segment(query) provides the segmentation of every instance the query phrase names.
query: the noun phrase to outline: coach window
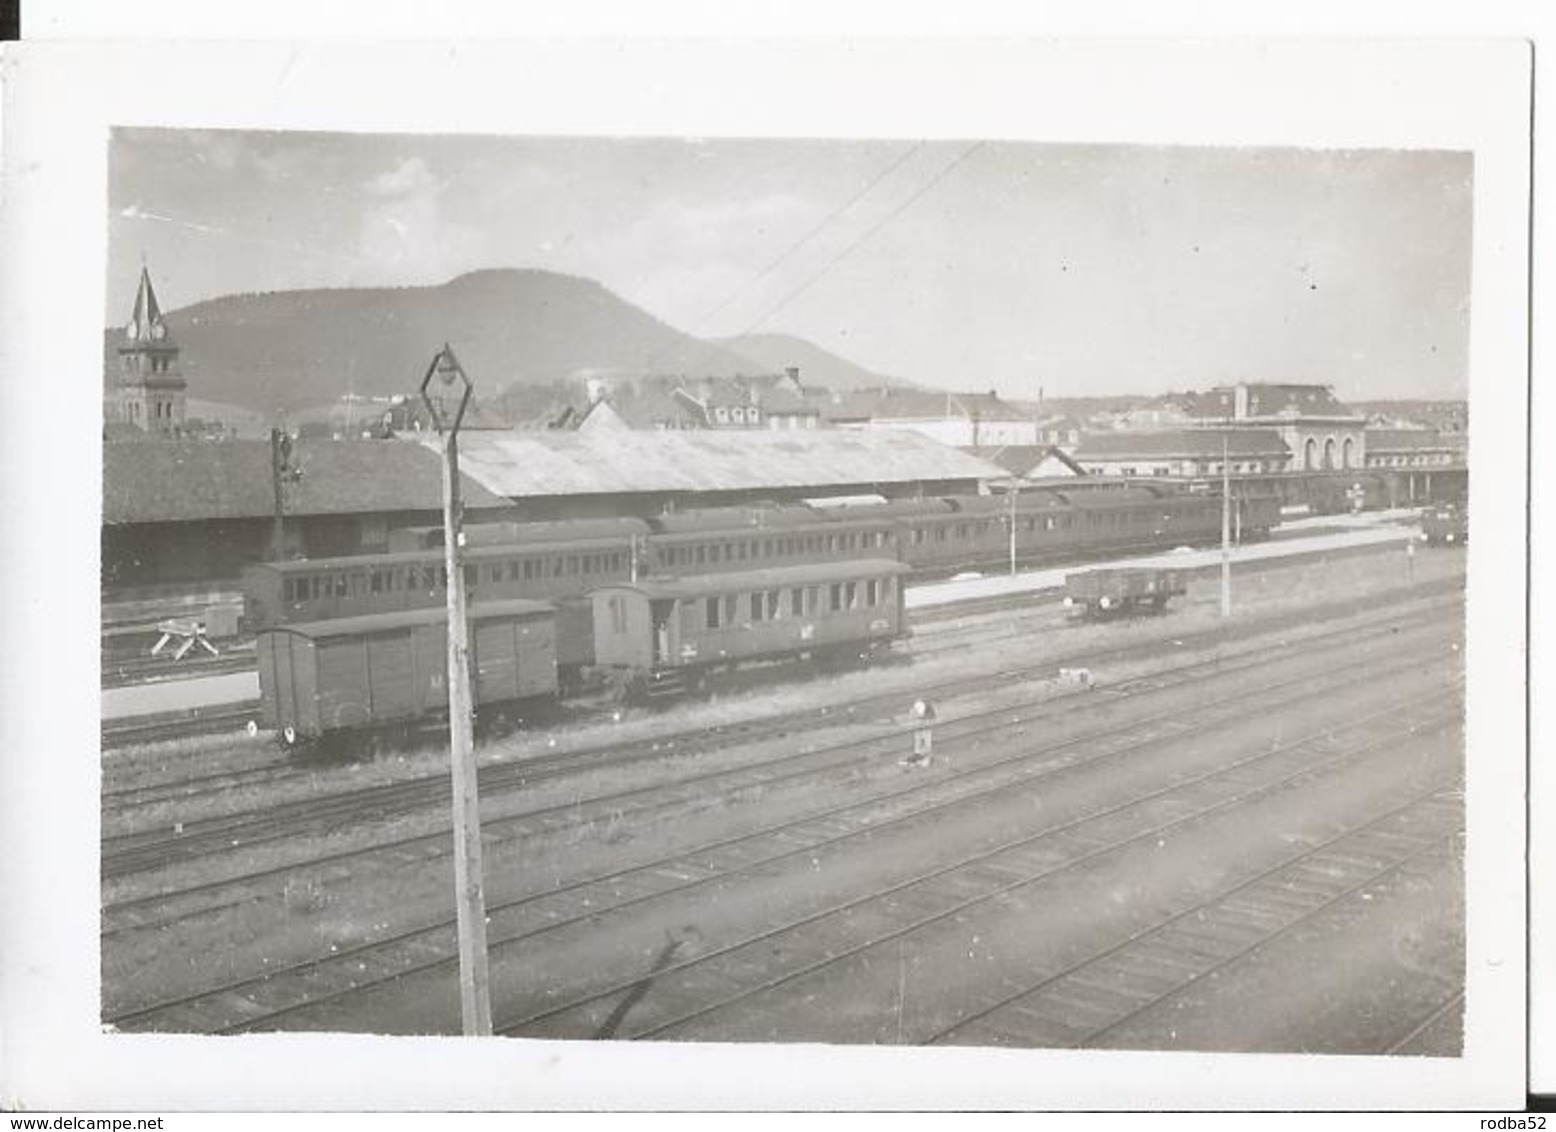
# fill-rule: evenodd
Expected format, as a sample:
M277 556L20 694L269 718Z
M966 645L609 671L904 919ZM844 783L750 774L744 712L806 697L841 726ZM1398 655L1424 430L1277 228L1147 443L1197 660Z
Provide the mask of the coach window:
M880 583L876 580L872 579L866 581L866 594L865 599L867 605L873 607L880 604Z
M829 607L831 611L835 612L842 609L842 585L838 583L833 583L830 587L830 603Z
M371 593L376 594L381 594L384 589L384 571L373 570L370 575L370 585Z
M334 590L335 596L342 597L346 596L348 591L348 580L346 574L335 575L334 582Z
M695 548L695 560L698 565L703 565L706 561L706 548L700 545Z
M856 582L851 581L844 584L844 608L849 609L857 608L858 603L858 587Z
M775 590L767 592L766 596L767 612L767 620L775 620L779 617L780 603L780 596L778 591Z
M796 618L802 617L804 612L803 599L803 589L798 586L790 590L790 615Z
M732 625L735 623L737 616L737 595L730 594L723 599L724 605L724 619L727 624Z
M759 622L764 620L764 607L763 596L761 592L754 592L750 594L750 619L754 622Z
M706 600L706 616L707 628L716 629L721 626L719 598L711 597Z

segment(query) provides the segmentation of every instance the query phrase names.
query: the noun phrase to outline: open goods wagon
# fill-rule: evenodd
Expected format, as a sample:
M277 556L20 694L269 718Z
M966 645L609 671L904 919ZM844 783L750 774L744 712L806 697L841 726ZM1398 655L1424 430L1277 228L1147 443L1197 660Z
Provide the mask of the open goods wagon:
M757 662L806 657L822 661L858 659L906 634L902 580L911 568L893 559L867 559L668 579L653 579L601 588L593 593L595 663L604 676L630 693L673 693L714 673Z
M1098 569L1068 574L1065 580L1065 606L1089 617L1111 616L1147 608L1158 611L1165 609L1169 598L1187 593L1186 581L1182 570L1166 568L1131 567Z
M256 640L263 722L274 729L283 747L310 744L343 733L405 724L427 717L446 717L448 707L446 612L442 609L424 609L275 627L261 632ZM557 695L555 612L550 605L525 599L472 605L467 609L472 700L476 709L491 712L508 705Z
M1467 541L1469 528L1467 510L1452 504L1431 506L1423 513L1421 522L1423 537L1429 545L1464 545Z

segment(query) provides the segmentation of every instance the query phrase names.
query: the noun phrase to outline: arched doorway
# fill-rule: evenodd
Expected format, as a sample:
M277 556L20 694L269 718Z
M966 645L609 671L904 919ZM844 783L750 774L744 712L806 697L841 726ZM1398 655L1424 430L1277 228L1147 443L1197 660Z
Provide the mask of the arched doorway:
M1335 468L1335 456L1336 444L1334 438L1330 436L1325 443L1323 453L1323 468L1326 470L1331 470Z
M1304 470L1310 470L1316 468L1316 453L1317 449L1316 440L1310 437L1305 441L1303 460L1303 466Z
M1354 437L1346 437L1343 443L1342 452L1342 468L1349 469L1354 466Z

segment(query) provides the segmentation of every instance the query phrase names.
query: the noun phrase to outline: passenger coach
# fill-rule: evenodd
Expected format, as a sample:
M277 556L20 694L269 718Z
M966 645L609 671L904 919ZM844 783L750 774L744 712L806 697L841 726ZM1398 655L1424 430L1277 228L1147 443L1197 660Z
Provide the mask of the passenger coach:
M838 662L862 659L906 634L902 578L910 568L892 559L868 559L656 580L603 587L592 593L595 663L606 680L638 692L675 692L712 674L754 663L796 658Z

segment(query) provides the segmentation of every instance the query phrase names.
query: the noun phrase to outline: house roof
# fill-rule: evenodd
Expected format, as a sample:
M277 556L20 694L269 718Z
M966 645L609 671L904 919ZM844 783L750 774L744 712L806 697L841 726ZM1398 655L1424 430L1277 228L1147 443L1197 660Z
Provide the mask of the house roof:
M1013 476L1024 477L1050 457L1056 459L1079 475L1085 474L1083 468L1055 445L1010 445L1006 446L990 446L962 447L962 451L1000 466Z
M475 432L461 441L462 470L495 494L512 499L577 495L744 491L780 488L820 488L923 481L978 480L1002 476L1000 468L914 433L889 431L862 432L821 430L588 431L537 433Z
M1313 384L1248 383L1246 416L1251 417L1296 416L1347 417L1355 415L1352 410L1339 401L1329 386ZM1196 417L1233 417L1236 405L1236 386L1216 387L1198 396L1187 410Z
M1457 450L1459 445L1443 437L1434 429L1368 429L1365 434L1365 446L1369 454L1388 452L1445 451Z
M1028 420L1027 415L1009 405L992 393L931 392L916 390L891 389L878 396L871 413L873 420L939 420L949 418L991 420Z
M1085 434L1073 456L1076 461L1136 458L1183 458L1216 459L1225 451L1232 457L1287 456L1290 450L1274 429L1248 429L1225 429L1120 430Z
M851 390L847 391L829 391L818 403L823 419L832 422L869 421L876 405L881 400L881 392L873 390Z
M167 441L151 443L104 443L103 448L103 524L120 524L258 518L274 514L270 441ZM302 479L286 486L286 513L297 516L440 510L442 506L442 472L439 455L426 445L389 441L304 441L295 442L290 463L302 471ZM466 508L507 507L507 501L490 493L467 475L461 477Z

